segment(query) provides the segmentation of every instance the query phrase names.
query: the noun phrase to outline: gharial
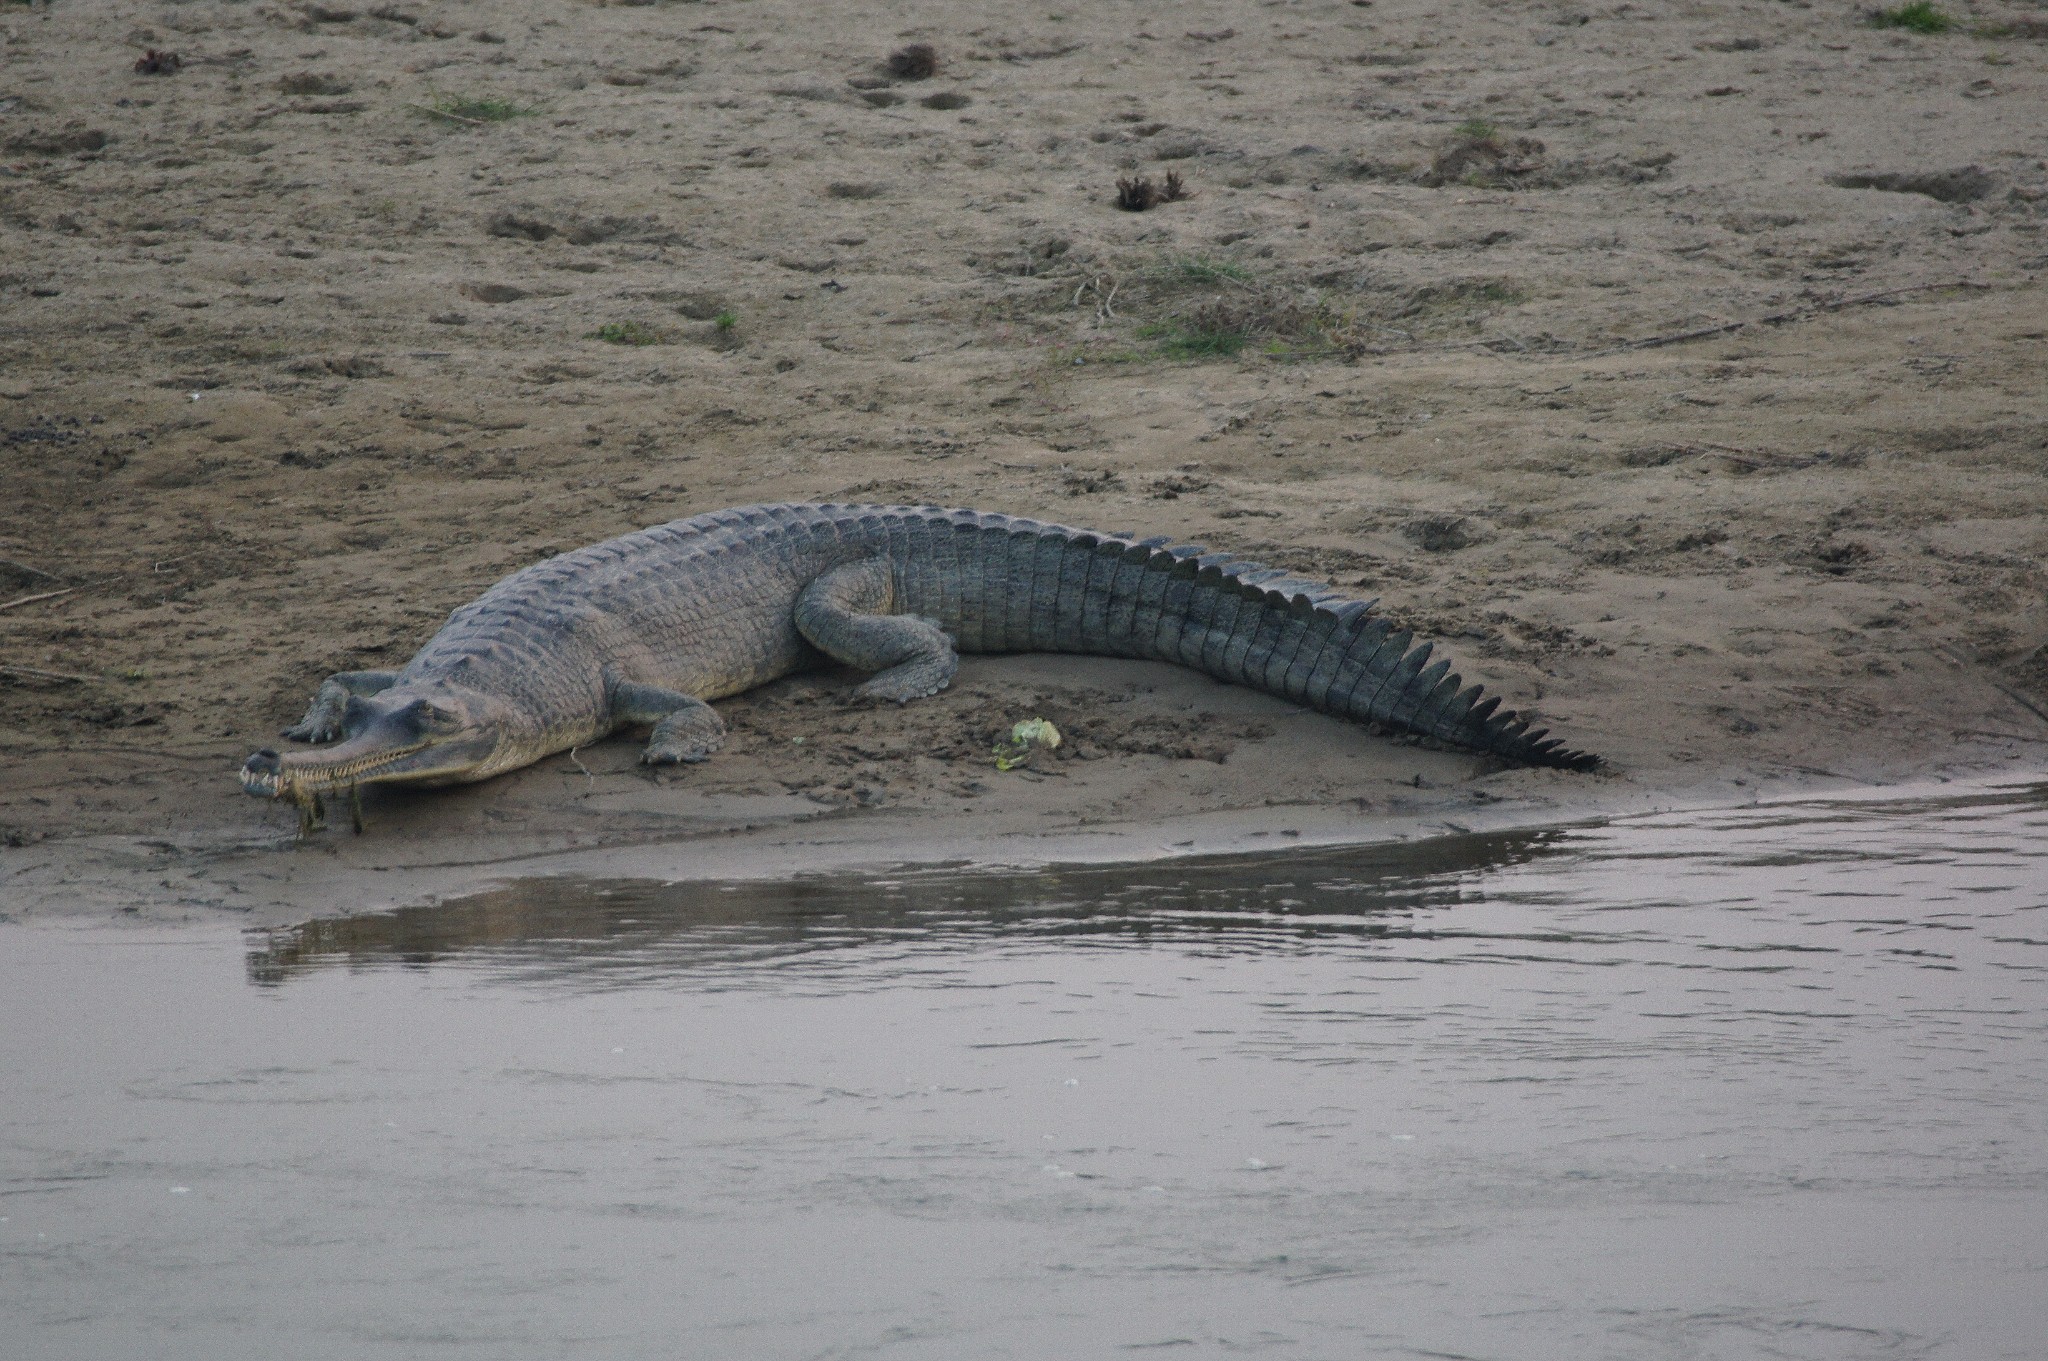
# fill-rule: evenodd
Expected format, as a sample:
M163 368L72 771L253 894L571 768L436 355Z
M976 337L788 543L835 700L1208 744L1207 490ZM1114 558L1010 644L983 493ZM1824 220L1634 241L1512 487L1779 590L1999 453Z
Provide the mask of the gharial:
M1410 633L1325 585L1194 546L1084 531L1007 515L936 507L782 504L713 511L563 554L511 575L457 611L400 672L344 672L328 678L288 738L332 747L249 756L240 777L250 795L293 799L310 829L323 794L380 782L440 785L482 780L633 726L653 727L642 759L653 764L702 761L722 744L725 724L706 701L744 691L828 657L875 674L853 692L856 699L910 701L945 689L963 652L1069 652L1171 661L1324 711L1532 765L1589 771L1600 764L1468 687Z

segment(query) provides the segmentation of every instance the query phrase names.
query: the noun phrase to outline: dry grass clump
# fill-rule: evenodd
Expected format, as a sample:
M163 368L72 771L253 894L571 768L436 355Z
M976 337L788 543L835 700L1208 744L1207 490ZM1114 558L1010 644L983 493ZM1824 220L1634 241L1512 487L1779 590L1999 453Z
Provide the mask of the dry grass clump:
M1425 343L1427 339L1478 331L1486 317L1526 299L1526 291L1512 279L1476 277L1445 280L1403 290L1365 279L1258 277L1243 261L1182 256L1122 274L1094 273L1071 292L1073 307L1093 296L1097 331L1132 327L1123 333L1141 344L1128 350L1096 349L1087 358L1118 363L1154 359L1197 361L1254 353L1274 361L1345 360Z
M1319 294L1256 281L1246 269L1234 262L1192 258L1175 261L1137 281L1140 299L1167 307L1166 316L1138 327L1135 338L1153 342L1157 356L1181 361L1232 357L1254 343L1273 358L1350 355L1364 349L1363 331L1350 315L1342 313Z
M932 45L925 43L915 43L898 50L889 56L886 63L888 71L898 79L915 81L929 78L936 72L938 64L936 51Z
M1417 178L1420 183L1432 187L1457 184L1483 188L1519 188L1541 181L1549 171L1545 144L1531 137L1505 137L1492 123L1474 119L1458 126L1449 142L1439 149L1427 170Z
M1156 184L1147 177L1121 178L1117 181L1116 207L1125 211L1143 212L1159 204L1186 200L1195 196L1178 172L1169 170L1165 175L1162 184Z
M348 93L351 87L348 82L325 73L299 72L280 76L275 85L280 93L289 96L333 96Z

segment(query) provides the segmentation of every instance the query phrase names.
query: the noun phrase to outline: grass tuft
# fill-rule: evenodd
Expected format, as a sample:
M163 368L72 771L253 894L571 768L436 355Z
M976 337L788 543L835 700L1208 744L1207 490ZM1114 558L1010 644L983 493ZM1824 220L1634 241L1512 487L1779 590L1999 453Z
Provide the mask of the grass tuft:
M713 319L713 323L717 331L721 333L730 333L735 329L738 321L737 313L733 310L728 308L720 311Z
M1231 309L1213 304L1197 308L1186 317L1142 326L1136 332L1137 338L1156 341L1156 353L1165 359L1194 360L1231 357L1240 353L1251 338L1254 327L1251 317Z
M1213 260L1203 257L1188 257L1173 261L1172 266L1181 278L1193 282L1210 282L1225 279L1241 282L1250 282L1251 272L1243 266L1234 262Z
M542 105L523 105L502 97L435 93L428 106L420 106L423 112L442 116L459 122L476 123L502 122L539 114L545 111Z
M1211 260L1206 256L1183 256L1178 260L1172 260L1167 267L1179 278L1195 284L1211 284L1223 277L1235 282L1251 282L1251 271L1232 260Z
M1910 2L1888 9L1879 10L1871 15L1871 22L1874 26L1886 28L1900 28L1923 34L1944 33L1954 26L1954 20L1929 0L1910 0Z

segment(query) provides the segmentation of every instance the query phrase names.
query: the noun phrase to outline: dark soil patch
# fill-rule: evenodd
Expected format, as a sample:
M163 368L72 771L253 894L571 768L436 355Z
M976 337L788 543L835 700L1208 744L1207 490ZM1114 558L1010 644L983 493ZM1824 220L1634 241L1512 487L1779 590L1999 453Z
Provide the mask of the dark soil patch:
M1830 176L1827 182L1836 187L1920 194L1946 203L1967 203L1982 199L1991 192L1996 181L1981 167L1974 164L1947 170L1916 172L1847 173Z
M54 132L33 129L13 137L4 144L8 153L48 156L76 155L96 152L105 148L111 140L107 133L98 129L72 128Z

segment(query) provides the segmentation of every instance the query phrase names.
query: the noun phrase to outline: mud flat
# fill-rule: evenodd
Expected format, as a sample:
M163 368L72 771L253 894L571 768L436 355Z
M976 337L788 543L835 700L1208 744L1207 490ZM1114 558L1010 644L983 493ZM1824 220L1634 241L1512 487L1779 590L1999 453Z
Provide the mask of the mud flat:
M1940 34L1873 26L1845 8L1185 4L1164 11L789 3L86 6L0 3L0 911L265 911L304 893L342 911L395 871L637 845L738 873L855 858L1035 858L1229 846L1248 836L1355 839L2042 765L2048 749L2048 446L2044 29L2027 6L1970 5ZM231 774L333 670L393 665L490 581L555 551L720 505L796 498L960 504L1204 542L1368 592L1480 679L1612 763L1594 779L1510 771L1407 747L1161 668L1029 659L974 661L949 695L893 713L841 710L845 677L799 678L724 705L736 741L712 766L651 780L624 739L470 790L374 801L372 836L286 847L289 818L240 795ZM1000 776L987 748L1012 722L1042 713L1074 736L1063 760ZM1117 182L1166 187L1184 196L1126 212ZM922 42L936 69L892 73L889 53Z

